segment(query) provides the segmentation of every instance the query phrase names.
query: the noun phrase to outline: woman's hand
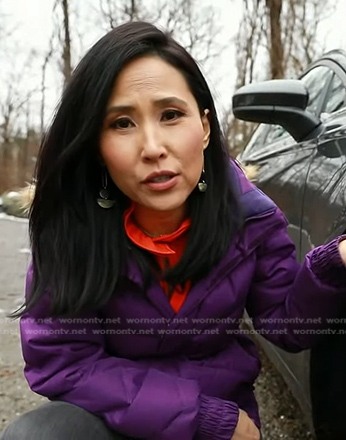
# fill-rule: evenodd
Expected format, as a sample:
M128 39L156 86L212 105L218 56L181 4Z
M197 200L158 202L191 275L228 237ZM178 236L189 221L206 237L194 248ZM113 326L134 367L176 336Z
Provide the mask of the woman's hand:
M239 412L239 416L237 425L231 440L260 440L260 432L259 430L251 418L249 418L248 414L244 411L240 409Z

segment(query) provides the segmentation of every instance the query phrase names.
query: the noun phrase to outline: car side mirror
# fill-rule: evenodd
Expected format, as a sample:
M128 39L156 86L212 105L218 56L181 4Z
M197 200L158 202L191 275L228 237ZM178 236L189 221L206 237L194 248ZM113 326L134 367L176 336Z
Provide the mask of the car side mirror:
M237 90L232 99L232 110L236 118L247 121L270 124L276 124L281 126L298 142L314 138L323 132L324 127L321 121L317 117L306 110L309 98L308 91L302 82L298 80L271 80L263 82L254 83L244 86Z

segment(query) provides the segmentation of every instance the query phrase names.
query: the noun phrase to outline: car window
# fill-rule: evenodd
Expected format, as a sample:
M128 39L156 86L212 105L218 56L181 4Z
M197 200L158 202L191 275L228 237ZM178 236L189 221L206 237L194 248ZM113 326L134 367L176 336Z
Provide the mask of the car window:
M329 82L334 72L329 68L325 66L317 66L311 70L305 75L301 79L301 80L309 91L309 99L308 104L306 109L317 116L319 116L321 112L325 89Z
M263 146L269 127L267 124L260 124L255 130L253 134L251 136L249 140L246 145L246 150L251 151L249 150L260 148L260 146Z
M270 129L267 134L265 141L266 144L270 144L275 142L284 137L291 137L289 134L282 126L278 125L272 125Z
M341 79L335 73L330 85L323 110L322 111L330 114L346 106L346 89Z
M325 66L317 66L305 74L301 79L301 80L309 91L309 99L307 107L307 110L318 116L321 112L325 89L329 82L334 72L329 68ZM278 125L271 125L264 128L262 123L257 130L255 139L251 139L245 150L248 151L264 147L278 141L285 140L285 142L293 141L293 139L285 129Z

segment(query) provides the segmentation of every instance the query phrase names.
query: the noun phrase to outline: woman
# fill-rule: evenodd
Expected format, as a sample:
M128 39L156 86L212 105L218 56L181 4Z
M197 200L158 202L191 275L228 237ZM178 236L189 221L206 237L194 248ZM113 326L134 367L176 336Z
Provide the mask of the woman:
M250 183L235 162L229 159L208 86L196 64L183 48L153 25L138 22L123 25L113 30L95 44L76 69L41 148L37 169L37 185L30 216L33 261L28 271L25 308L14 315L21 316L21 335L26 377L31 388L52 401L22 416L8 427L1 439L120 439L124 438L168 440L258 440L260 424L253 386L260 369L260 363L254 344L238 328L246 308L255 326L270 341L289 351L297 351L310 347L317 339L312 330L324 327L326 318L335 316L345 303L346 235L312 251L301 266L296 262L294 246L287 235L285 218L272 201Z

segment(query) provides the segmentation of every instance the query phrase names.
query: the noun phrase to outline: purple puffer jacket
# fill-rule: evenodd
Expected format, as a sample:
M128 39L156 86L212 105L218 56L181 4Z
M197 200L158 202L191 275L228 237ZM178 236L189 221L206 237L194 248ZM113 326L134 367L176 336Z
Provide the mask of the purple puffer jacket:
M152 440L231 440L238 418L239 408L244 409L260 425L257 406L253 392L253 384L260 371L260 362L255 348L248 336L239 331L239 323L246 308L255 326L268 340L289 351L298 351L312 346L318 334L305 329L318 329L324 326L325 318L336 316L339 308L346 302L345 269L338 251L339 238L310 252L301 266L295 259L295 248L286 232L287 221L273 202L249 182L236 164L232 163L231 168L246 216L246 228L237 244L235 239L226 256L203 280L193 287L179 312L175 314L158 282L154 281L145 293L138 267L130 265L128 273L121 281L118 291L100 314L88 310L72 319L52 319L47 316L48 295L30 312L20 319L23 355L26 363L25 375L32 390L50 399L70 402L102 417L110 428L130 437ZM29 267L27 279L27 293L31 282L32 271Z

